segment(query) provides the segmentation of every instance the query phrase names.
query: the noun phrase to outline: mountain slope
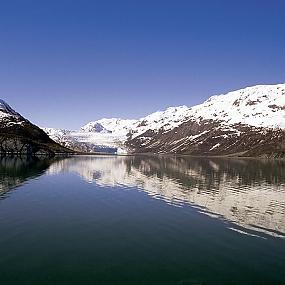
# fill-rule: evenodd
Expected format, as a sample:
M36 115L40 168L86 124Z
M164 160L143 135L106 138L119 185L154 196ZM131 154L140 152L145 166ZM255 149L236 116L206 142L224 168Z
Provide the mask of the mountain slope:
M280 84L276 85L259 85L231 92L224 95L218 95L210 97L207 101L200 105L191 108L191 117L196 118L209 119L222 121L226 124L230 125L239 123L257 127L272 128L285 128L285 84Z
M43 130L36 126L31 123L14 110L4 101L0 99L0 154L3 155L8 153L11 154L53 154L57 152L64 152L71 151L66 149L49 138L47 134Z
M202 155L229 155L262 156L284 156L285 105L285 83L276 85L261 85L250 87L225 94L212 96L202 104L188 108L187 106L171 107L163 111L156 112L138 120L110 119L103 119L88 123L78 131L68 131L52 129L45 129L51 138L64 145L77 150L91 151L108 149L114 152L179 153Z
M94 152L98 151L118 153L126 153L132 151L125 143L129 139L137 137L147 132L158 132L162 127L166 130L170 130L177 126L187 119L185 115L189 109L188 107L184 106L178 107L171 107L163 111L156 112L138 120L128 120L116 118L108 119L103 119L88 123L78 131L72 131L49 128L43 128L44 131L55 141L67 147L80 151Z
M285 84L278 85L263 85L251 87L229 93L225 95L213 96L201 105L190 108L187 114L188 120L177 127L167 132L163 132L149 135L145 133L140 136L133 138L127 142L130 148L138 152L179 153L201 155L233 155L252 156L285 157Z

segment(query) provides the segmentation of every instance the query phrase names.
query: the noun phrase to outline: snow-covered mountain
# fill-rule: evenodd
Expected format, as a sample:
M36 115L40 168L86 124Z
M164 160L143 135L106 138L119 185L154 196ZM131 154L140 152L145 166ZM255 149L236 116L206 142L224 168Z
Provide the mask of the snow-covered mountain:
M21 154L52 154L56 152L64 152L68 151L50 139L44 131L38 127L34 125L14 110L4 101L0 99L0 154L2 155L14 153Z
M179 107L171 107L163 111L159 111L137 120L130 120L115 118L107 119L103 119L91 122L85 125L79 131L72 131L49 128L42 128L51 138L67 147L70 147L76 150L93 152L98 151L116 152L125 153L131 150L125 145L126 140L137 137L147 132L158 132L162 130L168 131L174 128L183 122L187 120L187 113L190 109L184 105Z
M0 99L0 121L3 125L6 122L11 124L14 123L19 123L19 124L24 121L26 121L23 117L9 106L4 100Z
M237 153L246 155L247 151L262 144L275 142L277 147L283 152L283 140L285 125L285 83L275 85L258 85L220 95L213 96L203 103L190 108L186 106L171 107L163 111L156 112L138 120L108 119L103 119L88 123L78 131L66 131L50 129L44 129L54 140L67 146L88 151L110 148L113 152L130 152L187 153L198 154L230 154ZM275 152L271 145L269 152Z
M186 106L180 106L178 107L171 107L163 111L158 111L138 120L127 120L114 118L110 119L102 119L97 121L91 122L82 127L81 130L85 132L110 133L115 134L119 136L125 137L128 135L132 135L133 138L144 133L149 130L153 131L157 131L163 128L165 131L170 130L177 126L186 120L190 109Z
M191 116L190 117L201 120L206 119L218 120L223 121L225 125L244 124L257 127L270 128L285 128L285 84L279 84L277 85L259 85L231 92L224 95L217 95L210 97L207 101L200 105L191 108Z
M197 155L223 155L246 156L285 157L285 84L279 84L277 85L260 85L243 89L220 95L213 96L202 104L193 107L188 110L186 115L187 119L178 126L168 131L149 135L145 133L126 142L130 149L134 149L136 152L173 153L179 153Z
M132 126L138 121L136 120L131 120L121 119L115 118L107 119L103 119L92 122L90 122L81 128L82 131L86 132L107 133L111 133L121 135L126 135L130 130L131 132Z

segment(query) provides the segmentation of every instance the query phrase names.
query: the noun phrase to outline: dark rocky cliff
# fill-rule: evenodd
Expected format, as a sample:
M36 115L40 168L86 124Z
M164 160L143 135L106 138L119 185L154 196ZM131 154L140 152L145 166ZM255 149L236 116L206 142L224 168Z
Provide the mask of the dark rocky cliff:
M14 154L33 155L53 155L56 153L63 153L72 152L72 151L58 144L51 139L49 137L45 132L35 125L31 123L19 114L14 111L8 104L1 100L0 105L0 155Z

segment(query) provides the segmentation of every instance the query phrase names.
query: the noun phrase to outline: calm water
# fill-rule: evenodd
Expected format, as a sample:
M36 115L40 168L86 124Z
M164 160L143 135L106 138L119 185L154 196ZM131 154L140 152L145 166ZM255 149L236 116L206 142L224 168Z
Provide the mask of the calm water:
M148 284L285 284L285 162L277 161L192 158L182 157L169 157L165 158L141 156L129 157L88 156L48 160L0 159L0 284L6 285L13 284L113 284Z

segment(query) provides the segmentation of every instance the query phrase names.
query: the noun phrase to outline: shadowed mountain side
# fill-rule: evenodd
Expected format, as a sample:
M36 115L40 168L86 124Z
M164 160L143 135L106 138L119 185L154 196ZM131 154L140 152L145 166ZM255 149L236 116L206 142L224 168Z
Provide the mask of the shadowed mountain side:
M21 185L26 181L43 175L50 165L55 161L58 161L62 158L48 158L40 157L42 158L34 157L22 157L16 156L18 157L0 157L0 199L5 197L5 193Z
M11 154L15 154L36 155L38 154L53 155L56 153L61 153L74 152L66 148L53 141L44 131L35 125L30 122L12 109L7 103L0 99L0 155Z

